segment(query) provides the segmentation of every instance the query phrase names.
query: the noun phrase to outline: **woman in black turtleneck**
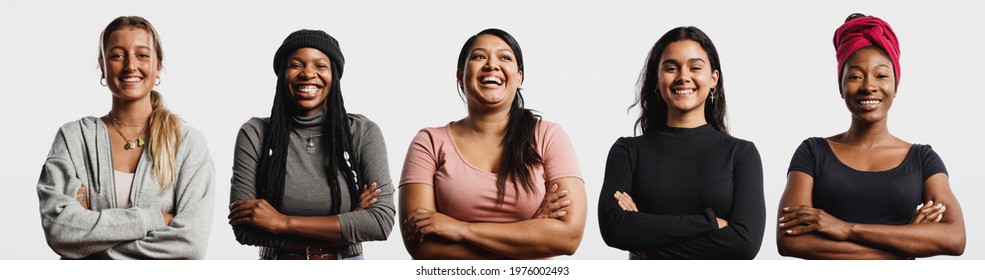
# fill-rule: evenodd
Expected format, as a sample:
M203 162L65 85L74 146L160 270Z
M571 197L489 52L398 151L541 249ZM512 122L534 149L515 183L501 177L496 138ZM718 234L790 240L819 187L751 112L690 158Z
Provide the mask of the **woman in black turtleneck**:
M610 151L606 165L605 177L599 203L599 222L603 238L609 246L630 251L630 259L753 259L759 251L765 226L765 209L761 160L754 143L729 136L725 121L726 105L719 57L711 40L700 30L694 27L680 27L671 30L659 39L651 50L641 77L638 103L642 112L635 125L644 135L617 139Z

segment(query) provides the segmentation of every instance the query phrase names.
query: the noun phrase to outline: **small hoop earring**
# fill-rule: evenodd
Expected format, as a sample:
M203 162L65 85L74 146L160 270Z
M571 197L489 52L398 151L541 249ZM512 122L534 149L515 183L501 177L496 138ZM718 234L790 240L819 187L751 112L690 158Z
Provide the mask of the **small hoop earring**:
M157 77L155 84L155 86L159 86L161 84L161 80L160 77Z
M99 82L101 86L105 87L107 86L106 79L107 78L100 78Z

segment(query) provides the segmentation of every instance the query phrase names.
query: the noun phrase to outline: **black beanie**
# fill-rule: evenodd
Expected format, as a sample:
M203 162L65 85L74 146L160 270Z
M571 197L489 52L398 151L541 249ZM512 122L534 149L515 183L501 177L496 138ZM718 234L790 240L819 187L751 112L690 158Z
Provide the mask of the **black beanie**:
M337 40L325 32L320 30L311 30L304 29L293 32L289 35L275 53L273 64L273 68L276 74L280 76L286 67L286 60L288 56L296 50L301 48L308 47L314 48L319 50L328 56L331 61L333 71L341 78L344 66L344 57L341 51Z

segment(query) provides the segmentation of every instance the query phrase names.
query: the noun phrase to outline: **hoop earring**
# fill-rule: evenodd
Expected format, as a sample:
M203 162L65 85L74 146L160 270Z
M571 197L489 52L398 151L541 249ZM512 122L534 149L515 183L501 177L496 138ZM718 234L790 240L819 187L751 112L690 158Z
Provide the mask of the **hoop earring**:
M716 88L714 87L713 86L710 90L709 98L710 98L711 103L715 104L715 98Z
M160 77L157 77L155 84L155 86L159 86L161 84L161 80Z
M106 85L107 87L106 78L102 77L104 78L100 78L99 82L101 86L106 87Z

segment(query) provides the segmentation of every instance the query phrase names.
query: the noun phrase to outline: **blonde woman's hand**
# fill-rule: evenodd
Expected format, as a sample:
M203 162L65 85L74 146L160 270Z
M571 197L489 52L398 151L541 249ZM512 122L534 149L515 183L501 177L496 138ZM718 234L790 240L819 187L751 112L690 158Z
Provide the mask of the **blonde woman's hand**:
M563 217L567 214L566 208L571 204L571 200L564 199L568 194L568 190L563 190L559 191L558 185L554 183L545 196L540 206L531 219L540 219L549 218L559 219Z
M91 210L89 203L87 188L83 183L79 188L76 195L76 199L84 209L89 210Z

